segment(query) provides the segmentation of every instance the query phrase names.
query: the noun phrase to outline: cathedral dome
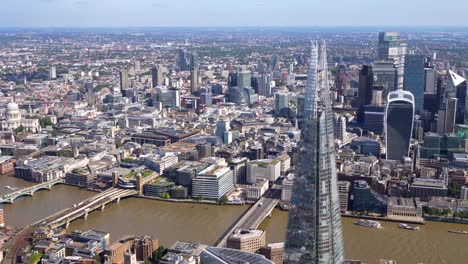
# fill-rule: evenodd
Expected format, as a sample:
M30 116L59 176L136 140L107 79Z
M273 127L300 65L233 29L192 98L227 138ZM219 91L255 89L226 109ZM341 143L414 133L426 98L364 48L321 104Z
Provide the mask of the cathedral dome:
M14 102L9 102L11 103L8 103L7 107L7 111L10 112L19 111L19 109L18 105Z

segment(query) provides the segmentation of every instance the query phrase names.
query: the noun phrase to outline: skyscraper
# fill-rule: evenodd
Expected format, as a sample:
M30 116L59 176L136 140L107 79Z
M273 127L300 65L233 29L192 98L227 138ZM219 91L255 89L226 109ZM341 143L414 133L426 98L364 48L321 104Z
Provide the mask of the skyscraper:
M297 175L293 186L292 201L294 206L289 213L288 232L286 246L286 254L285 259L287 263L299 263L332 264L344 262L344 254L337 180L334 142L333 119L328 79L328 73L325 44L322 45L320 63L318 57L318 51L315 45L312 46L310 65L308 71L308 80L306 90L306 100L304 112L304 123L302 129L302 138L297 167Z
M178 61L178 66L181 71L185 71L188 70L186 54L184 50L182 49L179 50Z
M242 66L239 70L237 74L237 86L239 86L241 88L251 87L251 74L250 70L247 70L246 66Z
M343 95L345 95L347 83L346 68L346 66L342 61L338 66L335 79L336 89L338 96Z
M121 91L122 91L129 88L129 78L128 73L129 75L128 69L125 68L120 71L120 85Z
M404 65L405 61L405 56L407 52L407 45L406 41L401 40L400 33L398 32L379 32L378 51L378 60L383 61L393 61L397 69L397 88L403 88Z
M199 68L198 61L198 57L196 53L192 53L190 59L190 63L191 81L190 92L193 94L198 93L199 88L198 79L198 72Z
M374 85L380 86L384 88L383 93L383 97L386 99L389 92L391 92L397 89L397 70L393 62L389 61L382 61L380 62L375 62L373 65Z
M56 79L57 77L56 71L56 67L55 66L51 66L49 69L49 78L52 79Z
M358 107L357 118L359 122L362 122L364 118L364 106L370 104L372 99L372 92L374 81L374 77L372 67L371 65L363 65L362 69L360 70L359 77L358 103Z
M413 128L413 120L415 111L414 104L414 97L410 92L399 89L399 90L392 92L388 94L387 104L385 114L385 130L386 152L386 160L401 160L409 155L410 142Z
M423 110L424 99L425 81L425 57L422 55L407 55L405 59L404 76L404 89L411 92L414 96L415 110L416 113L421 113Z
M162 70L160 66L161 65L157 65L151 69L152 77L152 86L153 88L159 86L163 84L163 81Z

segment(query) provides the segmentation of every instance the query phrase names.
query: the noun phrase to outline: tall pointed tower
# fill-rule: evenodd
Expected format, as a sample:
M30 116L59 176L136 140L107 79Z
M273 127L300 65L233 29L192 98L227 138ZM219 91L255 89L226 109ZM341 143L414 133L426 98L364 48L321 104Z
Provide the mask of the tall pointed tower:
M337 180L334 143L333 118L328 79L328 73L325 41L321 48L319 57L318 44L312 45L306 92L301 148L296 166L297 173L293 188L292 201L294 208L290 211L289 216L285 263L340 264L344 262L344 252Z

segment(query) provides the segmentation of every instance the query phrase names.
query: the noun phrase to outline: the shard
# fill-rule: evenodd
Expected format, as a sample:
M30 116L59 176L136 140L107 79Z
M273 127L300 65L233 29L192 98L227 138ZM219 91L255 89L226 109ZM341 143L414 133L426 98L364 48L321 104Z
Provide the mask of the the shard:
M333 125L333 118L328 77L325 41L321 46L320 52L317 44L312 44L310 66L309 64L303 124L301 133L302 139L296 167L296 177L293 188L292 200L293 206L289 214L288 230L285 255L285 263L294 263L335 264L344 262L344 252L336 170Z

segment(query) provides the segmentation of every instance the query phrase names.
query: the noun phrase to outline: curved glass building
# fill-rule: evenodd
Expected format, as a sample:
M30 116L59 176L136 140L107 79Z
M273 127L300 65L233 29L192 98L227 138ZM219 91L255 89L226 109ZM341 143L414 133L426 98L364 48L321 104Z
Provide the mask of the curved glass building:
M386 160L401 160L405 157L409 156L410 143L412 135L414 114L415 110L414 97L412 93L404 90L399 90L388 93L387 104L385 112L385 128L386 150Z

